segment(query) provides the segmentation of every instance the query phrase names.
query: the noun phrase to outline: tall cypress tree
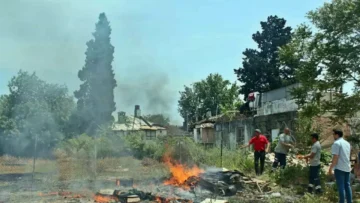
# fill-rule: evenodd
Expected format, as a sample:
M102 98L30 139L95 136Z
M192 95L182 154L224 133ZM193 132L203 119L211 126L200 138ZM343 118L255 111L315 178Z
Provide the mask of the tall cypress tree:
M97 129L102 126L109 124L115 119L111 115L116 109L114 99L114 89L116 85L115 75L112 66L114 47L111 45L110 40L111 28L107 19L105 13L101 13L94 33L93 34L94 38L87 42L87 49L85 53L86 57L84 67L78 72L78 76L82 83L79 90L75 92L75 96L77 99L77 114L76 118L77 122L77 130L81 133L87 133L90 135L94 135Z

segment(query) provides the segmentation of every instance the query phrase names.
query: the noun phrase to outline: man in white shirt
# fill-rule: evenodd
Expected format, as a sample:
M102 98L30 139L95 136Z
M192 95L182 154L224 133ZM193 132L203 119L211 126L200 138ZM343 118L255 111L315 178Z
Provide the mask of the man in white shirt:
M331 165L328 172L330 174L332 174L334 168L335 177L339 195L339 203L345 203L345 196L348 203L352 203L352 192L350 184L350 175L351 167L350 158L351 148L350 143L343 139L343 132L340 130L334 129L333 134L335 141L333 145L331 150L333 156ZM344 193L345 190L345 195Z

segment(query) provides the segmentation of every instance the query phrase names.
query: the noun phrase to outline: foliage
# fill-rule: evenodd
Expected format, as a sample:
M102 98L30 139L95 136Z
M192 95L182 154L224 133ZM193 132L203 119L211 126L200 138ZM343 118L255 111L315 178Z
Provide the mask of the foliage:
M221 113L221 105L225 106L234 105L239 102L238 95L238 89L236 84L231 84L229 80L224 80L222 76L218 74L210 74L206 79L198 82L193 83L191 87L185 86L185 90L180 92L180 98L178 102L179 107L178 108L179 112L184 119L191 123L195 122L198 118L200 120L204 118L207 112L210 111L212 115L217 115Z
M272 141L270 147L271 152L274 152L277 145L279 141L279 137L276 137L278 138L274 138L276 139Z
M37 152L38 156L47 155L52 149L63 137L67 123L74 105L73 98L68 95L68 91L66 87L47 83L38 78L35 73L31 74L19 70L18 75L12 78L8 85L10 94L1 96L0 103L0 133L4 152L16 155L21 155L28 156L33 154L35 138L37 141Z
M295 71L293 67L285 66L280 66L278 52L279 47L286 45L291 39L291 28L285 25L287 20L274 16L269 16L266 22L261 22L262 31L253 34L252 38L258 45L258 50L254 49L246 49L243 53L244 56L243 61L243 66L238 69L233 70L242 84L240 91L246 97L252 91L256 91L263 92L279 88L289 84L293 84L296 81L294 77Z
M322 150L321 153L321 157L320 159L321 163L325 164L326 165L327 165L331 162L332 158L332 154L328 151Z
M114 93L114 89L116 86L116 81L114 78L114 72L111 64L113 60L114 47L111 45L110 40L111 29L108 21L104 13L101 13L94 33L93 32L94 39L87 42L86 58L84 67L79 71L78 76L82 83L79 90L75 92L75 96L77 99L77 111L72 121L75 126L73 129L79 129L78 133L86 133L90 135L94 135L99 126L107 125L112 123L114 119L111 114L115 111Z
M163 140L160 139L155 141L149 140L151 141L146 141L145 139L145 135L141 133L131 133L133 134L126 135L124 142L128 150L130 150L135 157L141 159L145 157L147 157L158 160L160 161L162 158L165 151Z
M191 138L183 137L167 137L151 141L145 140L142 135L128 135L125 142L137 158L142 158L147 157L161 161L164 155L169 155L172 159L188 165L201 165L221 167L220 150L219 148L213 148L207 149L202 146L195 143ZM238 169L244 172L249 173L253 172L254 165L253 164L253 160L248 158L244 151L238 150L232 150L224 149L223 153L223 157L227 157L223 161L223 165L221 166L231 169Z
M109 134L103 134L99 133L94 137L84 134L65 140L57 145L57 149L63 151L66 155L70 157L85 158L99 158L114 157L123 155L127 154L126 147L124 144L124 139L121 137L113 134L107 133Z
M296 165L292 166L286 166L286 168L282 170L275 171L271 177L275 182L281 186L294 188L297 193L302 194L306 194L296 202L314 202L317 200L323 202L336 202L338 201L336 188L329 186L325 185L327 178L326 172L321 168L320 175L320 179L321 185L324 191L324 194L320 196L314 196L306 193L307 189L306 185L308 184L309 174L309 167L304 167L300 165ZM293 175L296 174L296 176Z
M308 167L304 167L300 165L290 165L285 167L285 169L276 171L272 174L272 178L274 179L276 183L282 186L286 186L288 187L292 185L295 185L308 184L309 169ZM296 174L296 177L294 177L294 174Z
M167 117L162 114L151 114L153 115L148 115L144 116L145 119L155 124L158 124L164 126L168 126L170 125L170 121L169 117Z
M355 0L343 1L339 0L335 0L326 4L314 11L308 12L308 17L318 30L313 35L307 27L307 35L302 35L303 43L296 43L294 40L284 52L282 59L286 61L294 60L298 67L296 76L302 86L294 90L293 94L305 115L311 117L322 114L327 111L332 111L332 118L337 121L346 122L360 110L360 106L359 102L360 96L359 88L360 58L358 54L360 50L360 35L359 37L360 25L359 21L360 15L360 0ZM342 91L343 84L348 82L353 83L355 87L352 95ZM330 91L335 93L332 99L322 100L321 98ZM298 29L298 34L305 29L303 26ZM299 57L299 49L303 53Z
M307 118L305 115L304 117L301 111L298 115L298 119L296 123L296 131L295 138L297 141L296 146L299 150L299 152L304 154L308 154L310 149L309 147L313 144L311 144L311 139L310 135L315 132L320 133L320 128L314 128L313 122L312 118Z

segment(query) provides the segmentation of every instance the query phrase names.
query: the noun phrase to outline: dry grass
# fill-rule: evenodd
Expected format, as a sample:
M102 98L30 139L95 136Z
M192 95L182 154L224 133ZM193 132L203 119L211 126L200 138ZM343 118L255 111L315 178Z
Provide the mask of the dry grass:
M32 171L33 160L31 159L26 159L14 157L7 156L3 156L1 157L0 158L0 174L29 173L33 172ZM55 162L50 160L37 159L36 161L36 165L35 172L43 173L48 172L55 170Z
M110 158L98 159L95 166L94 160L84 159L80 159L64 156L57 156L56 160L41 160L43 159L36 160L36 168L35 172L40 173L53 173L57 174L56 180L61 181L69 181L74 180L93 179L96 175L96 178L100 179L123 178L131 178L138 180L148 178L159 178L169 173L164 165L154 160L150 166L144 166L141 161L130 157ZM0 157L0 174L23 174L32 172L33 159L27 159L5 156ZM96 166L96 174L94 169Z

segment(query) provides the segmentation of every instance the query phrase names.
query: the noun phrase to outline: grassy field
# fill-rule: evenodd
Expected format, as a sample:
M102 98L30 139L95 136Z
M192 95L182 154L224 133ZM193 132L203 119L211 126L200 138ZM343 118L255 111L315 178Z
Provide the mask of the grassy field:
M0 202L39 202L43 201L54 202L59 201L55 197L51 198L38 195L62 191L71 191L75 193L89 194L93 194L101 188L115 188L115 180L119 178L122 179L133 179L134 181L143 180L149 178L161 178L168 175L168 171L164 165L158 162L145 159L142 161L129 157L97 159L96 165L96 175L92 167L95 163L87 160L70 159L62 160L36 160L34 181L32 178L33 160L5 156L0 158Z

